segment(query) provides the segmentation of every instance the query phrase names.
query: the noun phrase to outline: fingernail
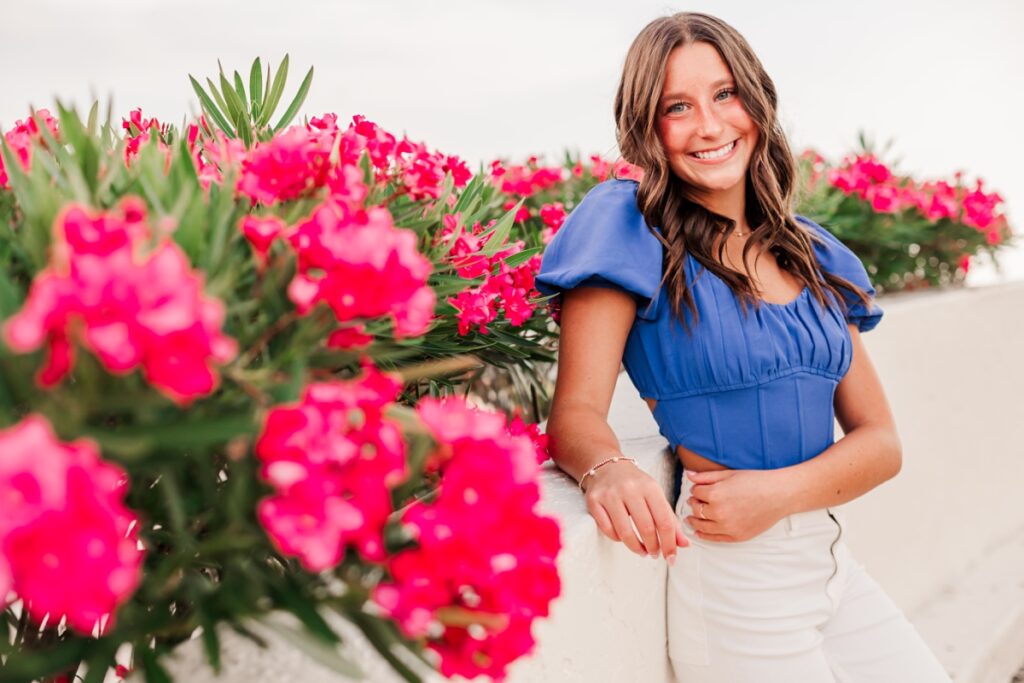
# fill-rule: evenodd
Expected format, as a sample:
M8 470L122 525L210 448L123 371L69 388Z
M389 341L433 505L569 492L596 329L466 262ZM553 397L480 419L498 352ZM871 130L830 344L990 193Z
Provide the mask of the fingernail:
M677 555L673 554L667 557L667 561L670 566L674 566L676 560L676 556Z
M650 553L649 556L652 559L656 559L658 558L658 554L656 553Z

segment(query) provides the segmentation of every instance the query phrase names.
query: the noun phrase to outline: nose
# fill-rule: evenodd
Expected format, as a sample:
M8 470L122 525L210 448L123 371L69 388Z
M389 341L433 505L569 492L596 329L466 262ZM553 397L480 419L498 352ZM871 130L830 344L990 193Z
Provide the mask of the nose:
M697 128L698 134L702 137L715 139L719 137L722 130L722 126L721 121L713 108L702 108L699 113L699 120Z

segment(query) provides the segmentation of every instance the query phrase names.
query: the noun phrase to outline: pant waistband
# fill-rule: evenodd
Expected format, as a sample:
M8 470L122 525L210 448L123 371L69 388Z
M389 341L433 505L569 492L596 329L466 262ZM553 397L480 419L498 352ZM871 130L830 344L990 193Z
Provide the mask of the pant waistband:
M834 508L822 508L792 513L784 517L759 535L762 536L793 532L802 528L819 527L827 525L834 528L842 515ZM677 513L681 510L685 513L683 517L690 514L696 515L698 511L690 509L686 501L690 496L693 483L687 475L688 470L683 471L680 499L677 505Z

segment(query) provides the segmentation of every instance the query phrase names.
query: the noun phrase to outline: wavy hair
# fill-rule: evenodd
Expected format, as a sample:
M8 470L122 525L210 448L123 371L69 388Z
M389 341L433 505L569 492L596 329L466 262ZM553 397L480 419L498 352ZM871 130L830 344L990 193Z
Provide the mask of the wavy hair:
M854 293L867 306L870 297L850 281L821 269L813 252L812 239L822 243L824 239L795 220L797 164L777 116L777 93L773 82L743 36L726 22L704 13L682 12L653 20L642 29L629 48L614 101L616 138L622 159L644 170L637 193L637 203L649 226L660 226L662 234L650 228L664 246L662 287L667 284L667 295L678 318L690 333L681 309L684 303L699 322L695 302L686 282L684 264L687 253L726 283L738 296L745 314L748 303L760 307L761 302L748 275L723 267L724 238L718 245L717 256L711 256L717 233L734 229L735 222L690 199L687 183L672 172L658 134L658 105L664 85L667 61L674 48L700 41L713 45L732 73L739 101L760 132L746 175L746 217L752 231L743 248L741 263L747 263L748 252L756 241L774 255L779 266L800 280L823 306L829 306L824 290L832 292L846 314L846 303L837 287L842 287Z

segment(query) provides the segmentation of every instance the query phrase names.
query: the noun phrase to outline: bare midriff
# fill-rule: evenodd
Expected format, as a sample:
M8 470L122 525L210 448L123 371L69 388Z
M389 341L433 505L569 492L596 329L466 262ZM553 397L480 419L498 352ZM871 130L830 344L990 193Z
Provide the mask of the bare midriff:
M726 466L704 457L688 449L681 444L676 447L676 454L681 460L685 469L693 471L701 471L731 469ZM653 412L657 403L657 399L649 398L644 398L653 414Z

